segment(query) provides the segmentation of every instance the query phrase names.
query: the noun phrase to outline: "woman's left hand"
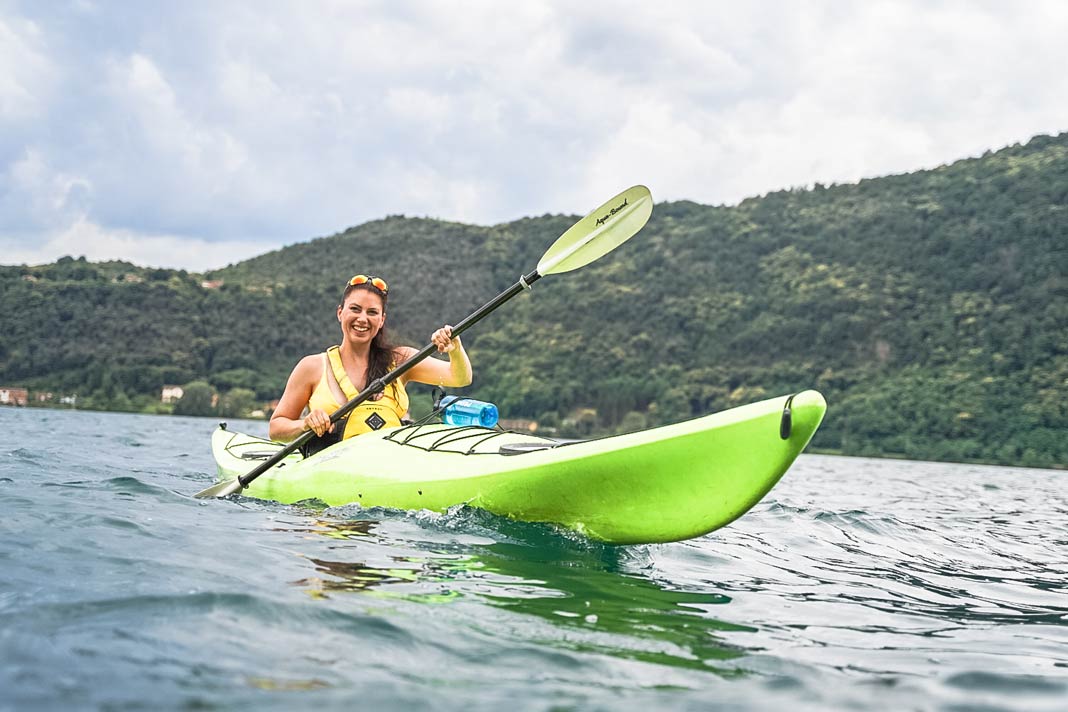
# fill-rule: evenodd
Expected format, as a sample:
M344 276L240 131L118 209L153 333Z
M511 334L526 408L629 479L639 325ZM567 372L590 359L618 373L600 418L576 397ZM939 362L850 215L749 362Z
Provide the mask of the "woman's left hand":
M452 338L452 329L451 325L446 325L435 331L431 337L431 341L437 348L439 353L449 353L455 351L460 344L459 337Z

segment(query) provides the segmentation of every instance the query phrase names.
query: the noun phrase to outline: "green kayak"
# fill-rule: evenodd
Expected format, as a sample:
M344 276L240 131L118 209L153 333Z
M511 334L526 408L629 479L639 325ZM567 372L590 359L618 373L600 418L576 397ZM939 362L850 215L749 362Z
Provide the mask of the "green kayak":
M531 434L439 424L413 425L354 437L305 459L298 454L291 455L248 485L244 496L290 503L314 498L332 506L354 503L364 506L442 511L462 503L517 520L552 523L611 544L632 544L677 541L699 536L728 524L749 510L776 484L810 440L824 416L826 405L821 393L810 390L790 396L774 398L676 424L628 434L568 444ZM213 434L212 447L222 481L241 475L281 450L284 445L221 428Z

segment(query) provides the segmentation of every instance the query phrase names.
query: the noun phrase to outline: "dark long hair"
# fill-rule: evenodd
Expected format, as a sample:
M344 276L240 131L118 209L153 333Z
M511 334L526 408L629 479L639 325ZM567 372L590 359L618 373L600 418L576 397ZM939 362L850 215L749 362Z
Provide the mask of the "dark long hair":
M395 347L389 337L385 324L371 341L365 387L374 380L383 377L392 369ZM370 282L354 285L347 285L342 295L339 307L343 307L347 298L353 291L360 290L368 291L380 297L383 304L383 313L385 313L388 294L373 286Z

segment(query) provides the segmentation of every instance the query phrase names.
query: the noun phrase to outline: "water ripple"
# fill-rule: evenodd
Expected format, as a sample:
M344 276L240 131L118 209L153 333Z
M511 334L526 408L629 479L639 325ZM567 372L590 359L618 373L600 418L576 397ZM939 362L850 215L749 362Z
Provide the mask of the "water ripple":
M417 707L539 709L768 709L1062 709L1068 688L1068 507L1062 494L1064 473L825 457L803 457L763 503L729 527L688 543L611 548L549 526L519 523L463 506L441 513L266 503L248 499L195 501L213 467L207 448L210 420L56 412L0 414L0 428L19 444L0 459L5 512L0 525L0 708L334 708L355 704L388 710ZM56 448L51 435L59 428L66 434L66 447Z

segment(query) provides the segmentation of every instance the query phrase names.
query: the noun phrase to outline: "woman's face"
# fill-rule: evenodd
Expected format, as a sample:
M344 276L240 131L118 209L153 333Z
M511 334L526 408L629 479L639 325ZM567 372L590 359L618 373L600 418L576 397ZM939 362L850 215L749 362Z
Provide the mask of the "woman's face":
M341 325L344 339L354 344L369 344L385 324L385 308L381 296L369 290L363 289L356 289L351 291L343 304L338 309L337 315Z

